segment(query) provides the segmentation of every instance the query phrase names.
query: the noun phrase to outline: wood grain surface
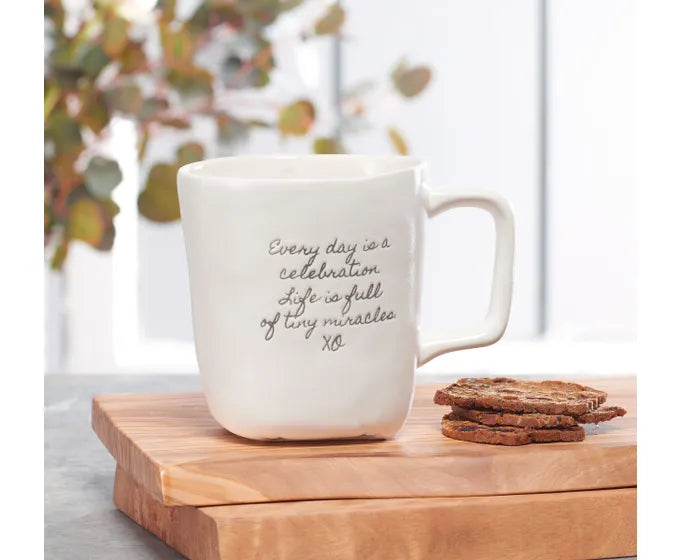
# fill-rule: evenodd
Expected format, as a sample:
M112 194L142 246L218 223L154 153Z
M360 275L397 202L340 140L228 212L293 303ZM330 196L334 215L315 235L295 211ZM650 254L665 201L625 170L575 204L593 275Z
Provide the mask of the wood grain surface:
M95 431L121 467L154 498L165 505L194 505L198 506L313 499L380 498L499 495L630 487L636 486L636 398L635 377L578 380L609 392L608 402L628 409L628 415L598 426L588 426L585 442L538 444L516 447L493 446L452 440L441 435L440 421L447 408L432 403L436 385L417 386L413 409L405 425L394 439L386 441L281 442L253 442L231 434L214 421L201 394L122 394L98 396L93 399L92 421Z
M238 559L243 560L269 558L297 560L384 558L429 559L471 558L483 560L611 558L636 554L636 488L522 495L451 498L413 498L334 500L199 507L187 506L162 506L118 466L115 479L114 498L116 506L135 521L192 560Z

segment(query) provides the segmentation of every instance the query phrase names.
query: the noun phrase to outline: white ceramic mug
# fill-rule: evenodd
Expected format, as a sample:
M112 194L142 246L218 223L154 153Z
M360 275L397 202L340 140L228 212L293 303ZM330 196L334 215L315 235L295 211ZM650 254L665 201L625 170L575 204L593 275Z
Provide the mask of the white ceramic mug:
M415 368L444 353L492 344L501 337L507 325L512 293L514 225L510 206L498 195L479 191L435 192L426 185L426 164L414 158L397 156L308 155L227 157L189 164L179 169L178 188L189 270L195 343L204 392L213 417L230 432L252 439L390 438L402 427L412 402ZM495 220L496 244L493 284L488 314L477 329L462 336L422 337L418 329L424 220L456 207L476 207L489 211Z

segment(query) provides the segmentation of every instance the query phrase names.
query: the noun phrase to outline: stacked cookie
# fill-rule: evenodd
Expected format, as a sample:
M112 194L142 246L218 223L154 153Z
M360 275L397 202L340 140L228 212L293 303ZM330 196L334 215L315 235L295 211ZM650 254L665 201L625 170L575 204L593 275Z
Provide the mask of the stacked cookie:
M462 378L455 383L437 391L434 398L436 404L451 406L452 411L442 418L442 434L453 439L500 445L521 445L532 443L582 441L585 437L585 432L581 424L604 422L625 414L626 410L617 406L601 406L606 400L607 396L605 392L582 385L560 381L520 381L509 378Z

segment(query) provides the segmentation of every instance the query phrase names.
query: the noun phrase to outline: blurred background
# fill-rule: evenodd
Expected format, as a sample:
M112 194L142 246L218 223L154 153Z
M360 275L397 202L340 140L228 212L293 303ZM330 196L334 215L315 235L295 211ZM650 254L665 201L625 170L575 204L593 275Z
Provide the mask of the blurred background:
M633 79L634 0L345 0L336 3L323 0L49 0L45 2L45 209L46 373L183 373L197 371L193 348L187 273L173 174L181 163L218 155L283 152L410 153L429 161L432 185L439 189L482 188L498 191L511 200L516 214L517 236L514 301L507 335L496 346L443 356L424 367L424 372L522 374L634 372L636 290ZM486 311L493 263L493 225L485 214L467 208L428 223L421 318L423 331L444 332L475 324Z

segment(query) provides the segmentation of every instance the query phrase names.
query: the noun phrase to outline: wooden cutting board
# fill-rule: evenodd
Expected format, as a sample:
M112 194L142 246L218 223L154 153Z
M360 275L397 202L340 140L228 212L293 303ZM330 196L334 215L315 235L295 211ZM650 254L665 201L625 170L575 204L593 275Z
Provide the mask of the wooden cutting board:
M636 555L636 488L519 495L440 498L412 498L329 500L202 507L161 505L118 466L114 488L114 502L121 511L191 560L252 560L259 559L296 560L339 560L372 559L448 560L452 558L483 560L590 559Z
M413 408L405 426L392 441L295 442L253 442L234 435L221 428L211 417L202 394L103 395L93 398L92 422L96 433L131 480L159 504L201 506L299 500L320 500L358 498L410 498L488 496L636 487L636 417L635 378L578 380L609 392L608 403L620 405L629 410L626 416L597 426L588 426L584 443L560 443L510 447L494 446L455 441L441 436L440 421L447 408L431 403L436 386L417 386Z

